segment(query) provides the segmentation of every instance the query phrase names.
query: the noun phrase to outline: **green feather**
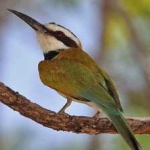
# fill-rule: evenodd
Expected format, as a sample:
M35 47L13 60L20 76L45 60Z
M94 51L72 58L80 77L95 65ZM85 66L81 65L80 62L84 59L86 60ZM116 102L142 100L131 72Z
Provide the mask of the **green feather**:
M130 128L126 122L121 112L122 110L118 94L112 80L110 78L104 71L99 68L96 64L85 52L80 49L73 49L73 48L61 52L53 59L50 62L49 60L40 62L39 67L40 78L44 84L54 89L63 94L67 97L75 98L75 99L89 103L88 100L97 105L98 110L102 109L107 115L114 125L117 130L122 136L128 144L132 150L141 150L141 149L132 132Z

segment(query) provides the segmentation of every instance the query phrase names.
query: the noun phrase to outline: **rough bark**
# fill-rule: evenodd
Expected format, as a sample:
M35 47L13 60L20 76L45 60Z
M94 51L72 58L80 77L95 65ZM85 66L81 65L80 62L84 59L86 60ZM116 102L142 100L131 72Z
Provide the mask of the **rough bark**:
M46 127L51 128L55 130L68 131L68 132L81 133L93 134L108 133L114 134L117 133L117 132L111 122L106 118L101 118L97 120L94 119L90 117L80 116L71 116L67 114L59 114L50 110L44 108L35 103L32 102L23 96L6 86L1 82L0 83L0 102L6 105L12 109L19 112L21 115L27 117L40 124ZM146 117L148 118L127 118L127 120L132 129L134 133L139 134L150 134L150 118Z

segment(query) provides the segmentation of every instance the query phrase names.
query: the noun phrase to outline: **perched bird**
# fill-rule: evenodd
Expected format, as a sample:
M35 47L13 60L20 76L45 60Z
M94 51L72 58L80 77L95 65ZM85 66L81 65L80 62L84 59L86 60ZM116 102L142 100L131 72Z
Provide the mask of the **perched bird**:
M19 17L32 27L36 32L37 38L40 45L43 51L44 56L44 60L40 62L38 68L41 81L47 86L55 90L65 97L67 98L67 102L64 106L60 111L61 114L66 108L70 105L72 100L82 103L84 103L94 108L99 112L102 110L108 117L112 122L116 129L122 136L132 150L142 150L134 135L124 117L122 113L122 109L118 95L115 87L113 82L107 73L100 68L98 66L92 59L89 55L82 50L81 42L71 31L64 27L60 25L54 23L42 24L30 17L14 10L9 9L9 11L13 13Z

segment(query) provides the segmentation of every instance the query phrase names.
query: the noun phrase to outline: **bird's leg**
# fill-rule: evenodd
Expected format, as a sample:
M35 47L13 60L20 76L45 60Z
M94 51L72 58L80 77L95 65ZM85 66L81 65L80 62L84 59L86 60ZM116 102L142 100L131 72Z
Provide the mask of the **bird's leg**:
M62 107L58 113L65 113L66 108L70 106L72 102L72 99L71 98L67 98L67 100L66 104Z
M100 113L101 112L97 111L92 118L95 120L98 120L100 116Z

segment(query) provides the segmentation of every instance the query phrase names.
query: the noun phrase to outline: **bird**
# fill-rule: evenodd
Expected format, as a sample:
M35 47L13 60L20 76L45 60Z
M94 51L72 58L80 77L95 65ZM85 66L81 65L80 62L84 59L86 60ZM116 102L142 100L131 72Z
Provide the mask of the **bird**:
M43 52L44 58L38 65L39 76L43 84L55 90L67 99L67 102L59 112L60 113L65 113L66 108L70 105L72 101L86 104L94 108L97 112L95 116L98 116L101 111L105 113L110 121L111 121L118 132L123 138L129 146L131 150L142 150L141 146L136 139L130 127L125 119L123 115L123 110L120 101L119 96L113 81L107 73L97 65L93 59L83 50L82 45L78 37L68 29L60 25L53 22L42 24L37 21L29 16L15 10L7 9L24 21L34 29L36 33L37 40Z

